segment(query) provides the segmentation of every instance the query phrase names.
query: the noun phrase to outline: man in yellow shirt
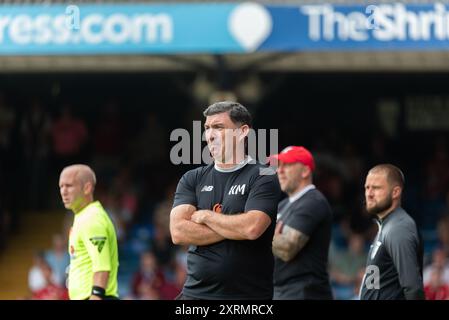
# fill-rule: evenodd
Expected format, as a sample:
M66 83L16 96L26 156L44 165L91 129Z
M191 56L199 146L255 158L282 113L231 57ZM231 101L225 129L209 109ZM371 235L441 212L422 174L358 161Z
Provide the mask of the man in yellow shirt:
M95 174L91 168L85 165L78 164L64 168L60 176L59 184L60 192L65 208L75 212L74 221L70 232L69 241L70 266L68 280L69 297L73 300L83 300L88 299L93 300L118 299L117 273L118 269L118 253L115 229L108 215L99 201L94 201L93 196L96 183Z

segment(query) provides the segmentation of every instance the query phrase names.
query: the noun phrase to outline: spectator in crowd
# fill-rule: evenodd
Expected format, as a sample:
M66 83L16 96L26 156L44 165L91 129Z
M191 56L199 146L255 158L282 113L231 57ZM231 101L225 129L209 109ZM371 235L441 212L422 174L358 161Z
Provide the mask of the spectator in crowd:
M74 116L70 106L66 104L61 109L61 113L59 117L55 119L52 125L51 132L53 151L56 159L57 167L56 169L58 174L65 165L82 162L80 158L88 137L88 131L85 122L81 119Z
M345 189L343 179L342 177L335 173L324 171L322 176L316 179L316 184L320 189L326 195L334 213L334 222L339 222L346 217L348 213L346 200L344 193Z
M169 230L164 228L163 226L158 225L154 225L154 230L153 237L151 241L151 247L156 257L158 262L164 269L168 267L174 256L175 251L175 247L172 245Z
M141 130L130 146L133 162L134 165L139 168L145 168L152 165L157 164L166 157L166 146L165 144L169 137L156 114L149 112L143 117L145 121Z
M447 190L449 190L449 153L447 149L445 140L437 137L432 156L423 166L425 170L423 178L423 199L421 207L421 222L422 226L428 229L432 228L438 218L445 211L445 198Z
M139 193L134 183L132 168L127 165L122 165L118 170L117 174L113 176L109 183L100 183L97 189L98 196L115 225L117 234L117 238L120 243L123 243L127 238L129 230L136 221L139 207Z
M184 283L185 283L187 275L187 255L188 247L186 246L180 246L176 252L175 256L174 265L175 263L174 280L174 284L178 290L179 293L182 289Z
M169 299L174 299L180 291L177 287L166 280L162 269L158 266L156 256L150 251L142 253L141 258L140 269L133 276L131 287L132 294L138 299L162 300Z
M97 173L102 176L105 182L110 182L116 169L119 165L120 158L116 155L120 155L123 151L123 145L126 140L124 124L121 114L119 106L117 101L111 99L101 110L98 118L95 124L93 136L94 154L94 161Z
M430 279L424 288L426 300L449 300L449 286L443 279L443 270L437 267L432 269L430 273Z
M55 284L61 286L65 286L66 280L66 270L70 263L70 258L67 252L67 246L66 242L61 234L54 234L52 241L53 247L45 253L45 258L53 272L55 280Z
M342 162L341 160L344 177L347 181L352 184L357 184L360 178L363 174L364 169L364 165L363 160L354 144L350 142L348 142L344 145L343 149Z
M136 294L133 299L134 300L161 300L161 296L159 292L153 285L151 282L146 282L146 281L140 283L137 288Z
M427 164L427 173L426 190L431 198L440 196L444 196L445 192L446 192L449 185L449 153L445 139L441 137L436 139L433 154Z
M330 275L332 280L338 284L343 285L353 285L358 275L360 269L364 267L366 263L365 240L362 234L352 233L349 237L347 250L337 252L330 261Z
M432 262L430 265L426 266L423 273L423 277L424 285L428 285L431 281L433 272L437 268L441 274L441 278L444 283L449 285L449 263L448 258L446 254L443 249L437 248L432 255Z
M44 261L40 266L44 282L43 286L39 289L34 291L32 296L32 300L68 300L68 294L67 289L60 285L56 283L54 279L52 270L48 263Z
M356 278L354 279L353 288L353 295L351 299L349 300L360 300L360 289L365 273L365 267L363 267L358 270Z
M40 252L36 252L33 258L33 264L28 274L28 286L30 290L33 294L43 289L47 284L47 280L45 272L45 268L48 264L45 259L45 254L41 250ZM57 278L56 280L54 273L50 276L52 277L51 282L53 283L57 283Z
M116 229L117 239L118 243L122 243L126 240L127 232L127 225L130 223L123 217L120 202L120 195L117 193L110 190L104 190L99 188L97 192L99 201L104 204L104 208L109 215Z
M117 174L112 178L109 184L102 183L99 187L97 193L115 225L117 234L117 238L119 242L123 243L127 238L129 230L136 221L139 208L139 192L133 182L134 180L131 166L126 165L122 165L119 169Z
M139 296L139 288L143 282L154 284L154 287L157 287L163 278L163 274L158 268L156 259L154 255L150 250L141 254L140 259L140 267L138 271L133 275L131 286L131 291L135 296Z
M153 225L157 226L168 231L169 231L170 212L172 207L174 196L176 189L176 183L174 182L169 184L165 191L165 198L155 206L153 217Z

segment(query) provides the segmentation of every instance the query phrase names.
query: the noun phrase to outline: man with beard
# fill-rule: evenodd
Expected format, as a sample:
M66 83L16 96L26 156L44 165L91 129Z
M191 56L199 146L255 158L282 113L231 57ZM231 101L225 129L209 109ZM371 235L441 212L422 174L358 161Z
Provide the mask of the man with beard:
M361 285L360 300L413 300L424 299L422 271L423 267L423 247L421 237L414 221L401 206L401 198L404 185L404 176L401 170L392 164L380 164L371 169L366 177L365 188L366 210L376 219L379 229L369 252L365 274Z

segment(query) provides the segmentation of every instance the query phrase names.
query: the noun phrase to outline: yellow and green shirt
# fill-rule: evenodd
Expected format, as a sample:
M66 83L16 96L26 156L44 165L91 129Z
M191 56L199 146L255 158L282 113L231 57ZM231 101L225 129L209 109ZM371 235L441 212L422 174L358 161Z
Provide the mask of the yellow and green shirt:
M106 296L118 296L117 274L118 270L118 252L116 234L113 223L99 201L91 203L75 215L73 225L70 232L69 241L70 266L69 270L68 283L69 297L73 300L81 300L89 298L91 294L93 283L93 273L103 271L109 271L109 278L106 290Z

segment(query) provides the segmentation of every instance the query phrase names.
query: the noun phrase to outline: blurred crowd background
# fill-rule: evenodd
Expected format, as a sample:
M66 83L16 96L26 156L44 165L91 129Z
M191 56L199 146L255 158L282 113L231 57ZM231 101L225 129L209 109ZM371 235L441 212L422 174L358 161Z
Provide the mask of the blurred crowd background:
M182 127L192 132L192 120L203 120L201 112L210 101L193 95L196 79L195 74L180 74L164 75L121 74L57 75L41 74L0 76L0 249L1 265L25 252L21 265L26 267L26 276L14 283L27 283L27 290L12 298L35 299L66 299L65 282L65 269L69 262L67 252L67 235L74 215L64 210L59 196L58 181L60 171L66 165L80 162L90 164L97 174L96 198L101 201L115 224L119 243L119 290L122 299L173 299L182 287L186 268L186 248L174 246L171 242L168 226L174 191L181 175L196 165L173 165L170 160L170 150L177 142L169 140L172 130ZM235 96L253 113L255 129L279 129L279 149L289 145L304 145L313 152L318 166L313 181L330 201L334 214L334 222L329 267L335 299L356 299L370 243L378 229L364 211L364 179L369 168L378 163L391 162L403 169L407 181L403 205L417 222L425 242L425 261L424 280L428 299L449 299L449 144L447 130L437 127L415 128L408 110L417 103L439 103L447 107L449 98L445 83L449 82L449 75L415 74L320 74L296 73L285 75L261 74L259 79L262 89L258 99L241 98L232 91L219 92L211 98ZM33 242L32 252L24 250L24 241ZM49 243L47 247L36 247L38 243ZM44 226L55 225L52 229Z

